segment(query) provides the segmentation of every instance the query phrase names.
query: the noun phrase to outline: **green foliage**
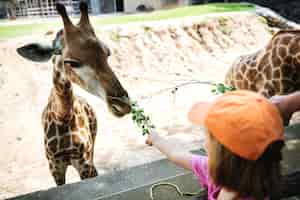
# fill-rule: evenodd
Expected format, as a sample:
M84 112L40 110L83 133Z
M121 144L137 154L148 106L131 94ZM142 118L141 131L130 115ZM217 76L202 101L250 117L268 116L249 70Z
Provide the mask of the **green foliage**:
M221 25L220 30L224 35L230 35L232 33L232 29L230 27L226 26L222 26Z
M220 24L219 28L222 33L226 35L230 35L232 32L231 26L230 28L228 24L229 18L225 17L219 17L218 20L219 26Z
M146 33L151 31L152 29L152 28L148 26L144 26L144 28L143 26L144 30Z
M219 84L214 84L214 87L211 91L212 93L217 94L223 94L229 91L233 91L236 90L234 87L230 86L226 86L226 85L222 83L217 83Z
M258 19L258 21L262 23L267 25L268 23L267 19L265 17L259 16Z
M219 24L222 26L227 26L229 19L230 18L225 17L221 16L223 17L219 17L218 20Z
M142 130L142 134L145 135L150 133L150 130L155 128L155 127L152 123L149 116L145 115L144 110L138 106L137 102L132 102L131 105L131 109L132 119L135 124Z
M266 27L266 29L270 35L275 35L277 31L274 29L270 27Z
M116 42L119 42L121 38L120 34L116 31L115 31L111 33L111 39Z

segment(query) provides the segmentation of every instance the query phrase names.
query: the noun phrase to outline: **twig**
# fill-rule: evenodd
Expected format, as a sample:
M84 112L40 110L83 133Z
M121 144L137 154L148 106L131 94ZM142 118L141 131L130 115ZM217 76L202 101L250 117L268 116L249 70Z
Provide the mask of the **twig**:
M203 81L194 80L190 81L183 83L170 87L162 89L147 96L142 96L143 100L144 99L150 98L156 95L160 94L164 92L176 90L178 90L178 88L183 87L189 85L200 84L207 85L216 86L217 84L210 81Z

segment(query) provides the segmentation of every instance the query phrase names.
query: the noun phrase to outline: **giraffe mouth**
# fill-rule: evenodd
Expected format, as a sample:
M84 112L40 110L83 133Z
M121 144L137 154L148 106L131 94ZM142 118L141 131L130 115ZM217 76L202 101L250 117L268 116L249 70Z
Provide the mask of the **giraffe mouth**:
M112 111L116 116L121 117L124 115L123 109L118 105L112 105L111 107Z
M130 113L131 109L131 107L129 102L129 98L127 97L107 97L109 110L110 110L113 115L117 117L122 117L127 114Z

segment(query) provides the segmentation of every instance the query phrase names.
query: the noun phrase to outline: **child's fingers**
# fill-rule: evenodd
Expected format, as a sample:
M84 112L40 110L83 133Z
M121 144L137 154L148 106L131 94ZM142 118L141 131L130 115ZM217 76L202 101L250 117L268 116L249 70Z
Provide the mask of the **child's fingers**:
M146 139L146 144L150 146L152 146L152 143L147 140Z
M149 135L145 142L147 145L152 146L152 142L150 138L149 139Z

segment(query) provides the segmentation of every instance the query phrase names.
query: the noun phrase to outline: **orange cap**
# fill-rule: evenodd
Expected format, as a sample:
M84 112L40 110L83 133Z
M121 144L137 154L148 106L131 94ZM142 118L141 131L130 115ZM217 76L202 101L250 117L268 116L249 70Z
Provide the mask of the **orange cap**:
M232 152L248 160L257 160L263 153L268 145L275 141L284 139L283 135L284 131L283 123L278 109L267 99L260 94L244 90L236 90L238 91L228 92L218 98L212 103L208 103L200 102L195 104L191 109L188 115L189 120L195 124L200 125L204 125L208 130L216 139L219 142Z

